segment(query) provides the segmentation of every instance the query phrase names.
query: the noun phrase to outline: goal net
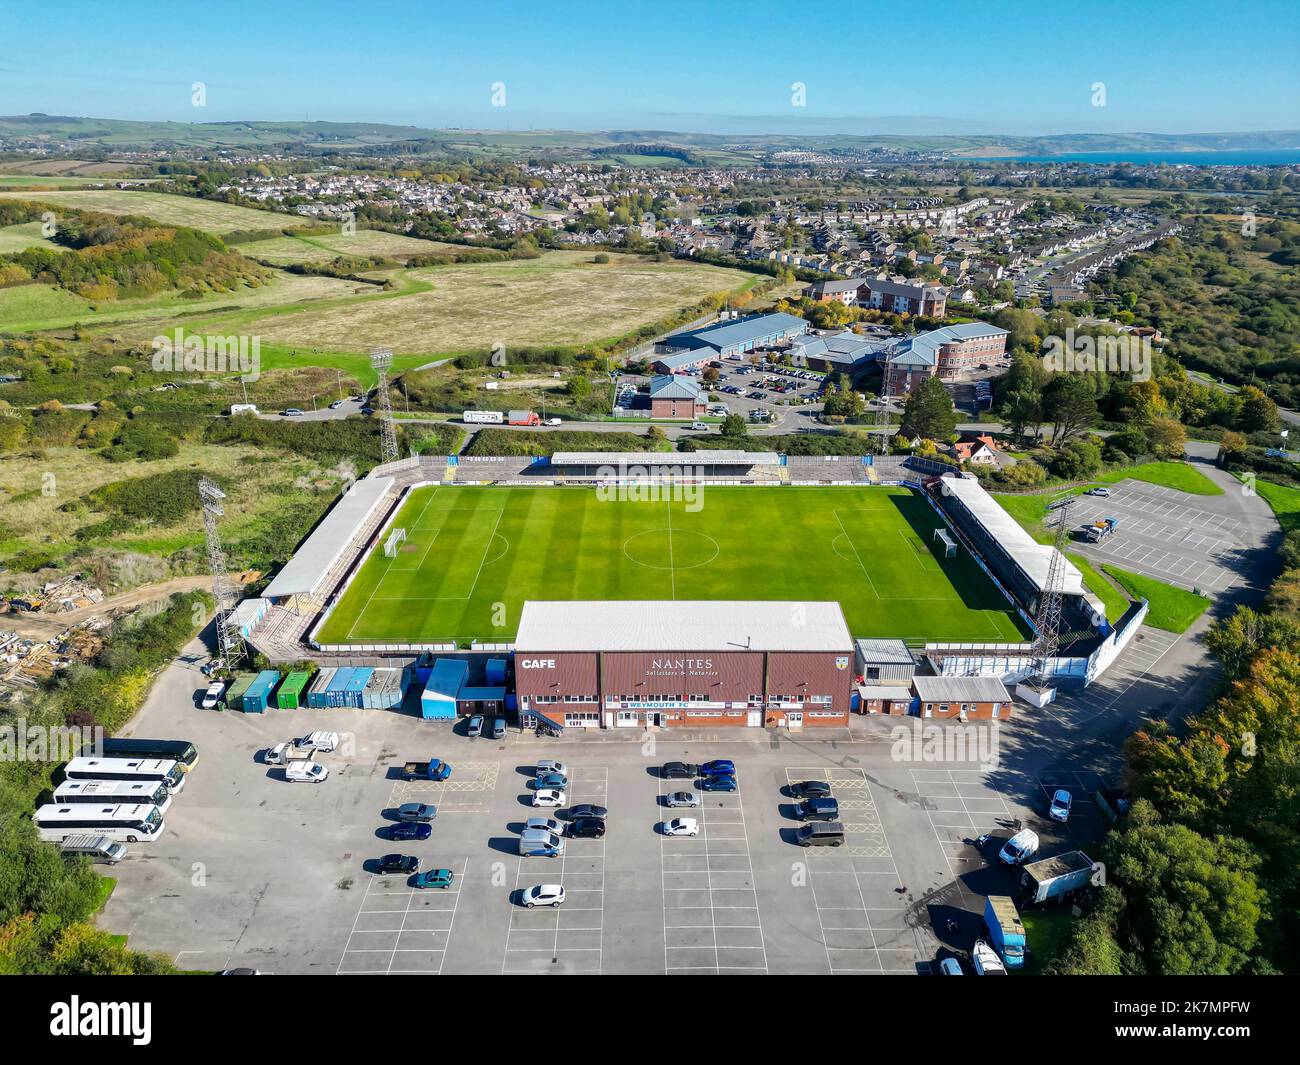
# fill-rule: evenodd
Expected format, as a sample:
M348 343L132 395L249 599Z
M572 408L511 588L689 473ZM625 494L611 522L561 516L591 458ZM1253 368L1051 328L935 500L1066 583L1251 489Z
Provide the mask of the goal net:
M392 531L385 544L384 549L385 556L392 558L396 557L400 544L406 541L407 535L405 528L397 528Z

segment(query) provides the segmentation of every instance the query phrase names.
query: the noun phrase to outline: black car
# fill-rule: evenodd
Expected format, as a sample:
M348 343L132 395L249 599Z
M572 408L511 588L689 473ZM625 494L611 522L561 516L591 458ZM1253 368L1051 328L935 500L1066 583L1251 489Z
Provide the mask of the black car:
M694 779L699 773L700 767L695 764L676 761L664 763L660 775L665 779Z
M605 822L602 818L584 816L572 820L568 827L568 835L573 838L587 838L600 839L605 833Z
M395 841L421 841L429 839L431 834L431 826L424 822L401 822L390 827L388 834L389 839Z
M807 799L818 798L828 798L832 796L832 790L829 783L822 781L803 781L791 785L790 791L794 797Z
M416 856L397 854L387 854L380 858L378 864L378 870L380 874L398 873L409 874L417 872L420 866L420 859Z
M570 808L568 815L569 820L575 822L587 819L594 819L603 820L609 813L605 807L592 804L579 804Z

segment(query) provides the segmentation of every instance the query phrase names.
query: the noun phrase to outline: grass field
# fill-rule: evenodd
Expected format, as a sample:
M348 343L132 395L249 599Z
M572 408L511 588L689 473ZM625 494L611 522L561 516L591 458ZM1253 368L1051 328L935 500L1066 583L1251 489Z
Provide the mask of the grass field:
M438 267L411 271L406 276L424 282L424 291L349 306L316 308L260 320L255 328L267 342L325 351L364 351L379 343L397 352L437 354L485 349L498 342L508 345L579 344L616 339L647 323L656 321L713 293L742 291L761 279L740 271L680 261L655 262L649 257L612 255L608 264L596 264L587 252L553 251L532 259Z
M326 262L339 256L380 257L401 261L414 257L459 250L453 245L376 230L359 230L350 236L341 233L286 236L236 245L236 250L250 257L277 265Z
M1300 488L1265 481L1257 480L1255 485L1257 493L1272 509L1285 533L1300 527Z
M965 551L948 561L931 549L937 518L925 501L904 488L705 488L698 509L683 501L603 501L591 489L430 487L412 492L393 525L407 529L408 538L394 559L379 549L366 562L318 636L321 643L502 639L514 637L524 600L624 599L839 601L854 636L942 640L1006 641L1025 638L1018 617Z
M205 230L219 235L237 230L265 230L279 228L298 228L315 224L299 216L260 210L224 203L151 191L93 190L62 191L0 191L0 197L35 200L40 202L119 215L138 215L147 217L164 225L181 225Z
M61 251L66 250L42 235L43 221L36 221L0 228L0 255L20 252L32 247L43 247L48 249Z
M1182 633L1207 609L1211 602L1209 598L1184 589L1172 586L1152 578L1130 572L1109 564L1103 564L1102 569L1119 583L1135 600L1144 598L1149 601L1149 611L1145 623L1169 632Z

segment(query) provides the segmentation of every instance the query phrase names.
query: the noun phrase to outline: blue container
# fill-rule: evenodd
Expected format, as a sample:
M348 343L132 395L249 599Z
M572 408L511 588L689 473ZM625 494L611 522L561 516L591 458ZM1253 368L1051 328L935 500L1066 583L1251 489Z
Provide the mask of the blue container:
M506 682L507 668L507 660L494 658L488 660L486 664L486 685L490 687L504 686Z
M364 692L374 671L369 667L357 667L352 670L352 673L344 690L344 706L350 708L362 708L364 704L363 699Z
M326 690L326 706L333 709L340 708L346 706L347 688L354 671L352 667L341 667L336 670L335 676Z
M331 683L337 671L336 667L330 667L321 670L317 675L316 679L307 695L307 707L315 709L322 709L328 706L326 694L327 688Z
M242 708L245 713L263 713L270 702L272 694L281 677L280 672L273 670L265 670L258 674L244 694L242 702Z

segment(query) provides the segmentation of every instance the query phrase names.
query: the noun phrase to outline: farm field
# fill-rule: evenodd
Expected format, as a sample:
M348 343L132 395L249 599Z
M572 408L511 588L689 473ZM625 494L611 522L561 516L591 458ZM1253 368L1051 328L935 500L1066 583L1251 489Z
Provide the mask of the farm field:
M382 343L396 352L447 353L484 349L496 343L523 345L580 344L611 340L712 294L749 289L760 279L740 271L679 261L656 262L649 257L613 255L609 264L595 264L589 252L553 251L534 259L416 269L407 275L430 286L423 291L360 305L312 310L277 316L256 326L266 341L312 350L357 351Z
M279 237L236 245L236 250L250 257L277 265L308 262L325 262L340 256L383 257L401 261L414 257L456 250L456 246L377 230L359 230L354 234L317 234Z
M237 230L264 230L280 228L299 228L313 223L298 216L253 209L235 205L151 191L77 189L53 191L0 191L0 197L31 200L78 209L100 211L108 214L145 216L164 225L188 226L221 235Z
M604 501L590 488L423 487L410 493L392 527L407 529L407 539L392 559L377 545L317 637L323 643L383 641L506 640L514 636L524 600L639 599L767 599L797 602L838 598L853 636L912 639L1002 641L1024 639L1018 616L964 550L951 560L935 554L931 546L936 517L924 500L902 488L705 488L700 500Z

